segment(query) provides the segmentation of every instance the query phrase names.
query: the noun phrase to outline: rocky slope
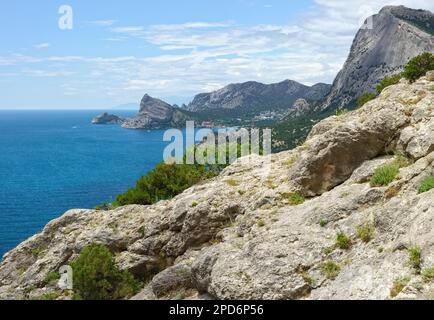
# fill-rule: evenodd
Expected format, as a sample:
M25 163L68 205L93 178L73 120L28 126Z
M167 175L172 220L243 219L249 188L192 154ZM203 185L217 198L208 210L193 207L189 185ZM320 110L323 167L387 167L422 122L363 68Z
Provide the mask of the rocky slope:
M302 98L311 101L317 101L322 99L330 92L330 85L324 84L317 84L311 87L306 86L294 81L288 80L282 82L268 85L252 81L239 84L231 84L217 91L197 95L191 103L185 109L195 112L205 112L213 110L222 110L227 113L233 110L241 109L259 111L270 110L287 109L291 107L296 100Z
M382 94L359 110L326 119L315 126L305 144L293 150L271 155L271 171L263 164L270 158L253 156L242 159L225 169L221 175L205 183L194 186L170 201L163 201L151 206L129 206L110 211L72 210L48 224L44 230L5 255L0 267L0 299L28 298L55 290L44 283L45 276L73 259L83 247L94 242L107 245L116 255L117 264L123 269L131 270L138 278L148 277L152 280L134 299L208 298L237 299L390 299L391 288L399 288L397 281L402 285L396 298L433 298L434 283L424 280L408 263L410 246L420 246L422 254L421 268L434 266L434 189L419 195L418 188L423 179L434 174L434 72L412 84L403 81L384 90ZM376 169L397 160L392 151L405 155L409 159L391 185L373 188L368 181ZM368 224L373 231L369 243L358 239L356 229ZM336 248L336 235L342 231L352 240L349 249ZM301 194L307 200L302 203Z
M400 72L405 64L412 58L424 52L434 52L434 14L428 11L410 9L402 6L388 6L383 9L369 21L366 28L362 28L356 35L347 61L335 80L330 94L320 109L344 107L352 102L365 91L375 91L375 87L385 76ZM372 29L369 25L372 20Z

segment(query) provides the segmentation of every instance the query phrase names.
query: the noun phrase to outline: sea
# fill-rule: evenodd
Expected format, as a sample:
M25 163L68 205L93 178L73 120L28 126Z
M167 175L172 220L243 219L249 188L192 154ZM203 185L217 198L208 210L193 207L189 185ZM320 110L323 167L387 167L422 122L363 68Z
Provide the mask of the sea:
M48 222L59 217L68 210L74 208L93 208L97 205L114 200L118 194L135 185L137 179L148 172L163 159L163 152L168 143L163 141L164 130L128 130L116 125L91 125L91 119L102 112L97 110L75 111L31 111L27 110L13 111L0 111L0 259L4 254L29 237L41 231ZM132 116L134 111L111 111L122 116Z

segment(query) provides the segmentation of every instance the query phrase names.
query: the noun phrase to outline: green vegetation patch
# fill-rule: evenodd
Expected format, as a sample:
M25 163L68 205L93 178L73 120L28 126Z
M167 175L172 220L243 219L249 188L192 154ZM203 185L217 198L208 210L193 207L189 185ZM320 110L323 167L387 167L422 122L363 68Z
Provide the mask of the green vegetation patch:
M403 76L411 82L414 82L420 78L420 77L425 76L428 71L434 70L434 56L431 52L426 52L411 59L405 67L403 72Z
M375 234L375 227L371 224L367 222L365 222L357 227L356 231L358 238L360 238L363 242L367 243L371 241L374 238Z
M106 246L93 244L82 250L80 254L71 264L74 274L74 291L76 299L93 300L116 300L131 297L140 289L140 283L127 271L121 271L115 266L113 255Z
M336 246L341 249L346 250L350 249L352 244L351 240L345 233L341 232L340 231L337 235L336 240Z
M410 248L409 247L408 252L409 259L408 261L409 265L417 271L420 271L422 262L422 253L421 248L417 246L414 246Z
M305 202L305 198L300 194L296 192L294 193L292 193L288 194L288 199L289 203L291 206L295 206L303 204Z
M421 194L429 191L434 188L434 177L432 176L431 176L422 180L422 181L420 185L418 190L419 194Z
M390 165L386 165L379 168L375 170L373 177L371 178L370 185L373 187L387 186L388 185L395 180L399 172L399 166L396 164L392 164Z
M358 97L357 102L357 107L359 108L363 107L366 103L376 98L378 96L374 93L368 92L364 92L363 94Z
M38 296L31 299L34 300L42 300L40 301L47 300L45 301L57 300L60 296L60 294L56 292L51 292L53 293L48 293L41 296Z
M402 78L403 77L402 74L397 74L390 76L386 76L377 86L376 88L378 93L380 94L386 88L392 85L394 85L398 83Z
M319 223L321 227L326 227L328 224L329 223L327 219L321 219Z
M400 278L394 281L393 285L390 291L390 294L391 298L394 298L399 295L406 286L407 286L411 279L409 278L411 277L402 277L404 278Z
M46 285L50 285L53 286L57 283L60 278L60 274L57 272L49 272L45 277L43 282L45 286Z
M425 281L433 281L434 279L434 264L433 266L422 270L421 274Z
M321 265L321 271L324 276L328 279L334 280L339 274L341 269L339 265L333 261L330 260L325 262Z

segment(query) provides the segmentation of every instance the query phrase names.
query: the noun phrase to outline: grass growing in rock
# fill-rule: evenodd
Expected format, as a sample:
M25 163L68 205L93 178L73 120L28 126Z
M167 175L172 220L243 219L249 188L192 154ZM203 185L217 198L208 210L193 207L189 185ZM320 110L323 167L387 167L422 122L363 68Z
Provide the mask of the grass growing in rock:
M434 177L432 176L425 178L421 183L418 190L419 194L421 194L429 191L434 188Z
M32 298L32 300L36 300L45 301L57 300L60 296L60 294L56 292L51 292L53 293L48 293L41 296L39 296Z
M328 279L332 280L336 278L339 274L341 269L339 265L333 261L330 260L325 262L321 265L321 271L324 276Z
M377 187L386 186L393 182L396 178L399 172L399 166L396 164L392 164L388 165L385 165L375 170L374 174L371 179L369 184L373 187Z
M364 106L367 103L372 100L376 98L376 94L374 93L369 92L365 92L360 96L358 97L357 102L357 107L360 108Z
M226 183L227 184L232 187L237 187L239 184L236 180L232 179L227 180L225 181Z
M434 264L433 266L422 270L421 274L425 281L433 281L434 279Z
M414 162L413 160L409 158L405 155L401 153L397 152L395 155L394 164L398 166L399 168L403 168L411 166Z
M348 113L349 112L348 109L337 109L336 112L336 116L339 117L344 115Z
M321 219L319 223L321 227L323 227L327 226L328 222L329 224L328 220L324 219Z
M403 77L402 74L397 74L390 76L386 76L377 86L376 88L378 93L381 94L384 89L392 85L394 85L398 83L402 78Z
M409 260L408 261L410 266L416 270L416 271L420 272L422 261L422 253L421 248L417 246L414 246L408 249Z
M352 242L351 244L351 239L344 233L343 232L339 232L337 235L336 240L336 246L341 249L343 250L347 250L351 248Z
M49 272L45 277L43 282L45 286L46 285L54 286L60 278L60 274L57 272Z
M399 295L402 291L407 285L410 281L411 279L408 277L402 277L404 278L400 278L394 281L393 285L390 291L390 294L391 298L394 298Z
M303 204L305 202L305 198L300 194L296 192L295 193L291 193L288 195L288 199L289 203L291 206L295 206Z
M363 242L367 243L371 241L374 238L375 234L375 227L371 224L367 222L360 225L356 228L356 233L359 239L360 238Z

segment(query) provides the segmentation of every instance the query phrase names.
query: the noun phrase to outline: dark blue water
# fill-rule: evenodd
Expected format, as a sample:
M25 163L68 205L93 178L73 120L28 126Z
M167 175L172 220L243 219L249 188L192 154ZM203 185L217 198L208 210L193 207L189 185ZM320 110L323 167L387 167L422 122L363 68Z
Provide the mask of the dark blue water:
M90 124L91 119L100 111L0 111L0 257L21 242L41 230L47 222L58 217L71 208L92 208L99 204L113 200L117 195L136 183L137 178L146 173L162 160L164 147L168 144L163 142L163 131L139 131L123 129L118 126L98 126ZM129 115L125 111L120 114Z

